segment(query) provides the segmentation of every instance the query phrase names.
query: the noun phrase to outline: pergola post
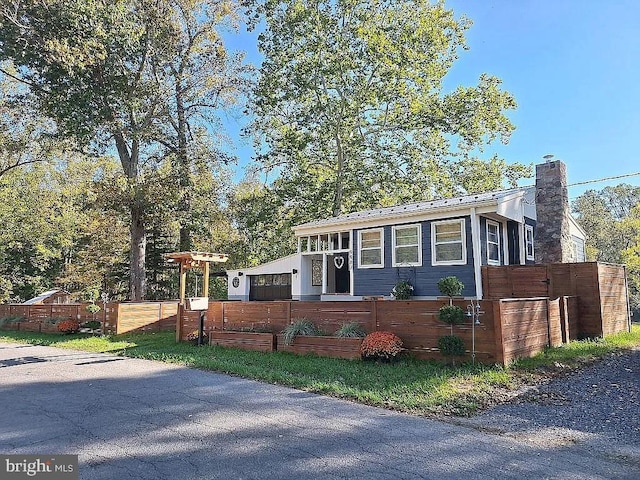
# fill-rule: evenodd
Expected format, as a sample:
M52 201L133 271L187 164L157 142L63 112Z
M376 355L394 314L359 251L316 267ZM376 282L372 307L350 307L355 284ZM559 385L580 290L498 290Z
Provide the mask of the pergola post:
M176 341L179 342L182 336L182 312L188 308L191 310L199 310L204 313L207 309L208 305L209 278L210 272L210 262L225 263L229 257L225 254L198 252L178 252L174 253L166 254L165 257L169 263L176 263L179 265L180 279L179 296L180 294L177 317L176 332ZM199 297L199 302L189 301L190 305L186 304L187 278L187 271L195 268L203 270L203 287L202 297ZM202 339L202 321L199 331L199 339ZM196 307L192 306L197 303L203 305Z

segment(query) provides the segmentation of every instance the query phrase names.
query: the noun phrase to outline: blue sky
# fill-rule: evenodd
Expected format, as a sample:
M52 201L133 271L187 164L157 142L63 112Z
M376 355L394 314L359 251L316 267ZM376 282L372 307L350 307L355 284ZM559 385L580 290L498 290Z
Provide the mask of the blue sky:
M640 0L448 0L447 5L459 16L463 14L474 22L467 34L469 50L460 52L460 57L445 80L447 88L476 84L480 73L489 73L502 79L504 88L515 96L519 107L509 115L516 127L508 146L499 145L486 149L486 159L496 152L509 162L540 163L544 154L553 154L567 164L569 183L640 172L640 155L637 150L640 132ZM247 50L250 61L259 63L255 35L244 33L229 39L229 47ZM233 122L228 125L231 136L241 145L236 152L240 157L237 178L253 153L250 146L239 139L237 133L239 125ZM624 179L570 188L570 197L574 198L588 188L598 189L624 182L640 187L640 175Z

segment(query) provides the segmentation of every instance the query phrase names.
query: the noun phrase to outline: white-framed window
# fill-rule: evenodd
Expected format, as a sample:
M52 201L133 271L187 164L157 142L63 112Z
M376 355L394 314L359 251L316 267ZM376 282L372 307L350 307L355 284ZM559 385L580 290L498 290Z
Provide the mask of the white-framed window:
M362 230L358 232L359 262L358 264L359 268L384 268L384 228L376 228L378 229Z
M526 260L535 260L534 251L534 230L533 226L529 225L525 225L525 240Z
M488 265L500 265L500 238L499 231L500 233L499 223L487 220L486 225L486 239L487 261Z
M393 252L392 267L411 266L422 266L422 254L421 225L419 224L412 225L392 226L392 238Z
M432 253L432 265L461 265L466 264L467 260L465 222L464 218L455 220L440 221L431 223Z

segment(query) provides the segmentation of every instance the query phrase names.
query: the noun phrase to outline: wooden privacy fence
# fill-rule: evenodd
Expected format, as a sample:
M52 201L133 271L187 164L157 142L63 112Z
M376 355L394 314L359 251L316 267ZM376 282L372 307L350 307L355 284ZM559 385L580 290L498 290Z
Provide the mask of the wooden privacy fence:
M345 323L356 321L369 333L378 330L392 331L400 337L408 351L420 358L442 358L437 345L438 338L450 334L450 327L437 318L439 308L444 305L444 301L382 301L373 300L346 302L307 302L285 301L263 302L210 302L205 319L205 331L267 331L278 333L294 320L300 318L309 319L330 335ZM475 354L477 360L486 363L508 363L516 358L535 354L549 345L559 345L569 340L572 325L576 325L577 300L574 296L552 300L541 298L510 300L489 300L480 302L482 313L479 325L472 325L468 318L463 325L454 327L454 334L462 338L465 344L467 360L471 358L473 337L475 333ZM185 342L188 333L198 329L199 313L181 309L180 320L177 331L178 338ZM468 301L454 299L454 304L467 310Z
M578 338L597 337L623 331L629 328L630 323L625 266L594 262L571 263L536 265L482 266L483 296L488 299L521 298L536 296L554 298L566 296L578 298L578 325L570 331L576 332Z
M154 332L165 331L174 331L177 319L178 301L170 302L112 303L100 304L101 309L95 316L86 310L87 304L73 304L59 305L55 304L39 305L7 304L0 305L0 320L10 318L16 320L11 322L2 322L0 328L5 329L41 332L56 332L54 325L61 320L75 320L81 323L93 320L99 321L104 334L119 334L136 331Z

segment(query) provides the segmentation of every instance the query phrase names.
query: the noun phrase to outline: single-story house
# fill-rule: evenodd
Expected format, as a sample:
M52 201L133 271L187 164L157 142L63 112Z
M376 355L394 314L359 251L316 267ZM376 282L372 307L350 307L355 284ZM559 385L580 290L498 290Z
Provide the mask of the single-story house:
M441 295L436 284L440 278L455 275L465 284L463 296L482 299L481 266L486 265L503 265L585 261L585 233L569 212L566 178L566 168L562 162L555 161L536 166L536 186L433 200L356 212L302 224L293 228L298 247L296 253L259 266L228 271L228 299L233 300L359 300L369 297L390 297L393 288L399 281L406 280L414 286L414 299L432 299Z

